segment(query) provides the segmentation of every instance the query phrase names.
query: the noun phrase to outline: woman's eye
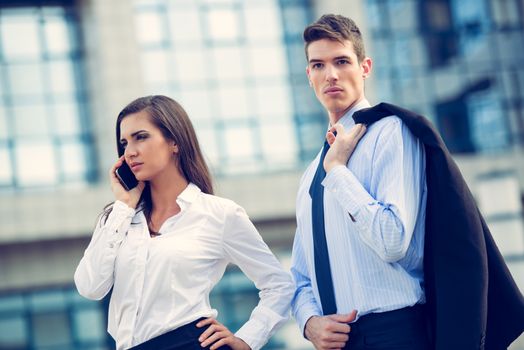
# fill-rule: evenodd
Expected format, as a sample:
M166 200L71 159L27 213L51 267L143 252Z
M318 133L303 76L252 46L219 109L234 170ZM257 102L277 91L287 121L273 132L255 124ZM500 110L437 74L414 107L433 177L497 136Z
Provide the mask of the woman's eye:
M142 140L147 138L148 136L145 134L141 134L137 135L136 139L138 140Z

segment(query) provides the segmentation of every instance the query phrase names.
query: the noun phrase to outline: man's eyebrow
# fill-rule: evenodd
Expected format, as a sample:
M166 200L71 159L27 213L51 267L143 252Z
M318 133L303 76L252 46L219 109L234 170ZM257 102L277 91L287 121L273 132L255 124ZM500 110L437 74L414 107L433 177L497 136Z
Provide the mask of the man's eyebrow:
M344 59L348 59L349 61L350 57L349 56L343 55L342 56L338 56L333 59L333 60Z
M348 56L344 55L340 56L338 56L333 58L332 60L346 59L348 60L352 59ZM324 60L318 59L310 59L309 61L310 65L311 63L315 63L324 62Z

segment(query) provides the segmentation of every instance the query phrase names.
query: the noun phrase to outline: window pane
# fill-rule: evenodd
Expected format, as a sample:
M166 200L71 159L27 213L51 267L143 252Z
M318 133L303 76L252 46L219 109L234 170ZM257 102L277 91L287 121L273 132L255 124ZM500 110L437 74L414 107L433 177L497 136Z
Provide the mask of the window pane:
M226 87L218 88L218 97L220 105L220 114L221 118L226 119L232 119L247 118L252 111L250 111L248 101L248 97L246 92L247 88L243 86L235 87Z
M245 157L254 158L254 153L253 140L254 136L252 130L247 127L231 127L226 129L225 133L226 149L229 158L241 158Z
M106 335L106 331L103 326L105 323L105 315L100 309L96 309L91 309L78 310L74 314L74 323L75 333L77 334L80 341L101 341L105 340Z
M15 148L16 166L16 177L18 182L23 186L47 185L56 183L58 176L55 155L51 141L43 142L18 142Z
M188 10L184 8L174 8L169 13L168 21L170 28L170 32L172 39L176 42L185 42L194 45L202 41L202 30L201 32L202 25L201 20L196 8Z
M71 61L65 60L58 61L52 61L47 64L50 81L51 92L55 94L71 93L75 90L74 71L73 65Z
M46 38L46 42L47 50L52 54L66 54L70 52L70 42L67 24L63 18L54 16L52 17L50 16L46 18L44 26L44 30Z
M235 80L241 79L245 77L244 62L245 61L243 53L238 47L234 47L230 48L218 48L213 51L214 64L216 68L216 74L218 79L220 80L237 79Z
M265 157L276 163L286 163L291 167L297 158L297 144L295 131L291 123L271 124L268 123L261 126L262 147Z
M28 339L26 322L22 315L18 316L18 315L3 319L0 319L0 349L20 349L27 345L27 339Z
M53 112L53 130L55 134L62 136L74 136L80 134L80 128L79 121L78 106L72 102L70 103L63 103L54 105Z
M255 46L249 49L249 54L251 67L250 67L253 73L256 77L283 77L287 72L287 64L284 49L282 46L265 47L255 47Z
M86 171L86 158L84 154L84 149L82 144L78 143L67 143L60 146L60 157L63 169L64 174L69 177L80 178Z
M6 140L8 136L8 128L6 110L2 104L0 104L0 141Z
M168 81L168 61L167 54L162 51L152 51L143 54L143 63L144 73L148 80L149 81L155 83L164 83Z
M34 341L38 347L47 346L57 346L70 344L71 340L71 332L67 315L67 313L53 313L49 314L39 314L33 315L32 325L34 332Z
M137 14L136 19L136 27L138 39L141 44L158 44L163 42L164 38L165 28L163 28L162 17L159 12L154 10L152 11L142 11Z
M204 129L205 128L198 128L197 133L198 139L203 153L206 160L211 163L207 165L217 164L219 160L220 151L218 147L216 136L216 131L212 129L208 128Z
M2 147L0 146L0 184L10 184L12 180L12 172L11 163L8 150L6 147ZM0 305L0 310L2 307L2 305Z
M50 130L49 129L46 106L41 104L36 105L18 105L14 107L14 116L13 120L15 128L15 137L26 137L48 135Z
M0 312L7 312L20 311L24 310L24 301L22 296L18 295L12 295L8 296L4 296L0 298Z
M38 38L38 26L36 17L28 14L16 14L17 10L13 11L3 10L3 14L0 18L1 37L2 47L4 57L8 60L19 58L34 57L40 57L41 53L41 49L40 42Z
M246 26L246 34L250 42L256 43L262 40L279 41L282 36L282 29L279 9L273 0L268 0L263 3L264 6L254 5L249 1L245 3L245 17L244 22Z
M207 20L207 24L208 34L210 38L215 41L226 40L230 41L238 39L240 31L238 20L239 21L236 11L232 9L212 9L206 16Z
M33 64L18 64L7 65L7 71L9 78L11 93L18 95L39 94L43 94L44 90L43 76L42 71L43 66L39 63Z
M197 90L183 90L179 95L178 102L181 104L188 114L191 120L195 126L201 121L209 125L209 121L213 116L210 107L211 102L208 90L200 89Z
M204 83L208 79L207 64L209 64L205 58L203 51L195 51L181 50L179 51L175 51L174 56L174 64L177 80L197 83Z
M284 84L280 83L278 84L274 84L256 87L256 105L258 114L264 119L273 119L276 115L279 118L291 119L292 115L291 98L289 87Z
M56 291L52 290L52 291L39 292L32 295L30 299L30 306L33 311L48 311L59 310L64 309L66 303L64 295L61 291Z

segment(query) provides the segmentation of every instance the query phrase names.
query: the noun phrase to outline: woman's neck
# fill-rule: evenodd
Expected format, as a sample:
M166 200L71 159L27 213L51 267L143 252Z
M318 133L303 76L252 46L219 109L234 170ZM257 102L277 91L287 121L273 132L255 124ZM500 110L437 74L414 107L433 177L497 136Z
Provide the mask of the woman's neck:
M175 209L179 210L180 209L175 199L188 187L188 182L180 172L176 171L177 172L172 172L167 176L161 177L149 182L151 193L152 207L154 211L161 212L169 212Z

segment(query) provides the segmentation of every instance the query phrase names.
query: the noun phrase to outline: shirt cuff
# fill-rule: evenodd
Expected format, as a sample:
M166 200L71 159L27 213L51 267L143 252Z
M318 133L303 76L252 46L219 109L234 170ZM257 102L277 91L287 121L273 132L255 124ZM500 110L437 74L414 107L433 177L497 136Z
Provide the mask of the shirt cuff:
M289 318L289 311L286 310L285 314L281 315L270 308L258 305L253 311L250 318L235 334L235 336L242 339L245 343L249 345L252 350L259 350L266 344L269 339Z
M136 210L130 207L126 204L122 202L117 200L113 205L112 210L107 219L105 226L109 232L114 232L114 235L108 235L108 241L110 246L118 243L122 241L128 229L130 223L135 214Z
M268 339L268 332L265 326L258 320L251 319L243 325L235 334L235 336L243 340L253 350L259 350L264 346Z
M355 216L363 206L371 204L375 201L364 188L360 182L352 172L345 165L339 165L332 168L326 175L322 183L325 189L334 195L337 200L350 214Z
M295 317L298 324L302 333L303 337L307 339L305 335L305 327L307 322L311 317L316 316L322 316L322 314L319 309L315 307L312 305L305 304L299 307L300 311L295 314Z

